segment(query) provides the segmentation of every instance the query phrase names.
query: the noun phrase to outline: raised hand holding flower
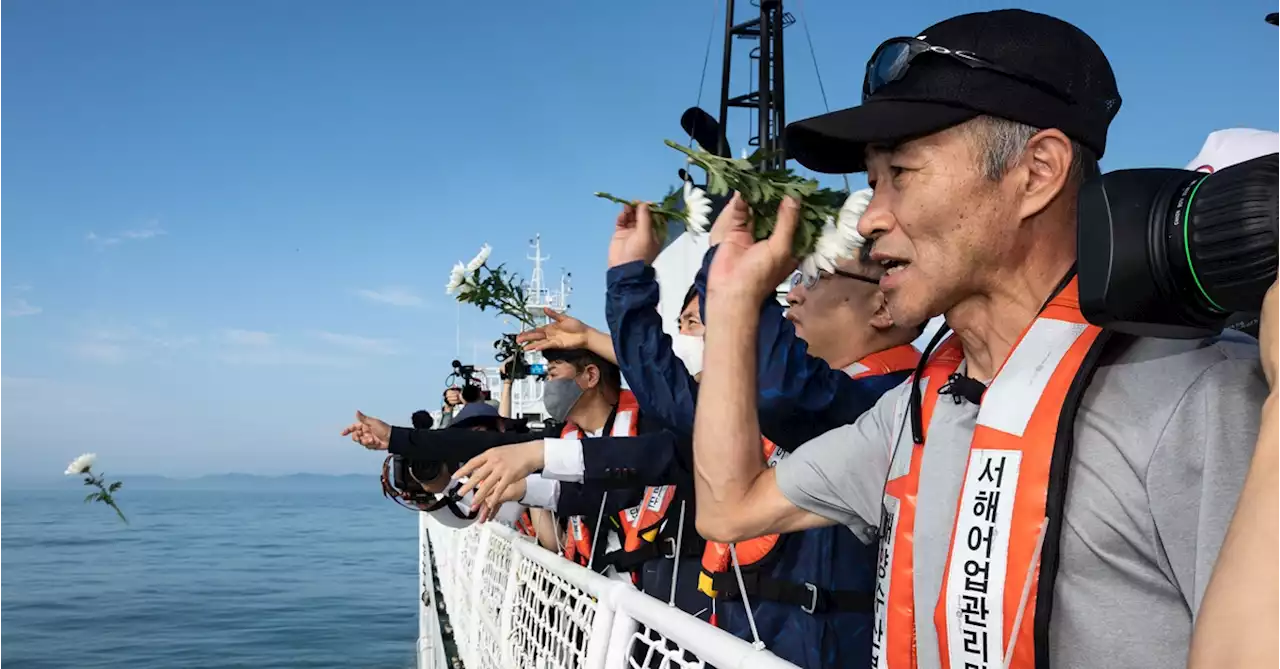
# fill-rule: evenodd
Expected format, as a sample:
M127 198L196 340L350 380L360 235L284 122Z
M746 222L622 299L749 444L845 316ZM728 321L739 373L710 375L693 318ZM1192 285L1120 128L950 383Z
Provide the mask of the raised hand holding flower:
M685 154L690 163L703 168L707 174L707 193L687 182L682 191L672 191L658 205L651 207L654 229L659 239L666 239L666 222L673 220L683 222L690 231L704 232L711 208L708 196L724 196L736 191L747 207L753 240L763 240L770 236L778 222L779 208L784 198L789 197L800 202L797 212L797 226L792 237L791 255L801 260L801 270L814 276L819 270L830 269L839 260L851 257L861 242L847 222L850 218L842 212L842 205L866 207L862 196L819 187L816 181L800 177L788 169L758 171L754 165L765 157L760 153L741 160L718 156L699 149L690 149L668 140L667 145ZM600 197L625 204L629 202L606 193L595 193Z
M108 484L105 480L105 475L101 474L94 475L91 469L96 461L96 453L86 453L74 459L69 465L64 474L69 476L84 475L84 485L98 487L98 492L88 494L85 499L85 503L96 501L101 502L112 508L123 522L128 523L127 519L115 502L113 494L122 487L122 482L116 481Z
M626 205L615 221L615 232L611 240L608 255L608 264L610 268L639 260L651 266L661 249L661 242L655 235L652 215L648 203L642 203L636 206Z

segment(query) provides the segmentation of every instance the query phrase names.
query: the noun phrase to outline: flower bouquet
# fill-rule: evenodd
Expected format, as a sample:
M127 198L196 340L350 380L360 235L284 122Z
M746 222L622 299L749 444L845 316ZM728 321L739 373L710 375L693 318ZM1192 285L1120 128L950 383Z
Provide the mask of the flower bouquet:
M724 196L737 191L750 209L755 240L765 239L772 233L782 199L788 195L801 201L800 222L794 240L793 254L801 261L800 270L808 276L814 276L820 271L831 271L841 259L849 258L866 241L857 231L857 222L870 200L870 189L849 194L845 192L819 187L817 181L798 176L789 169L758 171L755 166L765 156L759 151L747 158L737 159L718 156L699 149L690 149L666 139L666 145L685 154L688 162L704 169L707 175L707 190L711 195ZM660 201L649 208L657 236L665 238L669 221L680 221L693 234L705 233L710 227L711 202L706 192L686 181L681 189L673 189ZM597 192L598 197L623 204L634 203L607 193Z
M86 453L74 459L63 474L70 476L79 475L84 475L84 485L98 488L98 492L89 493L83 502L87 503L95 501L101 502L112 508L123 522L128 523L126 518L114 500L113 494L122 486L122 482L116 481L108 484L105 480L105 475L101 474L94 475L91 469L96 460L96 455L92 453Z
M491 267L487 264L492 248L486 243L471 261L465 265L459 261L453 268L445 292L455 296L459 302L476 305L482 311L494 309L517 320L527 328L537 327L533 317L526 308L527 298L522 280L518 275L505 269L505 265Z

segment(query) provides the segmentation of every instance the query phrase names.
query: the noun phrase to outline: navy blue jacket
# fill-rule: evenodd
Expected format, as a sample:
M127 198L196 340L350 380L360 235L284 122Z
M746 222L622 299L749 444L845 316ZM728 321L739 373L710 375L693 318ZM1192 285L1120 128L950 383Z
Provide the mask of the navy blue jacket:
M759 418L763 434L785 449L793 450L817 435L855 421L887 391L904 381L909 372L854 379L811 355L776 301L770 299L762 305L758 339ZM657 312L658 288L652 268L636 262L609 269L606 312L618 362L643 411L677 433L691 435L697 387L681 361L672 354L670 337L662 332L662 323ZM756 600L751 603L759 635L775 654L802 667L869 666L872 616L866 613L834 612L811 615L794 606ZM864 545L845 527L828 527L785 536L776 562L759 567L775 579L797 583L809 583L825 590L872 592L875 585L874 565L876 545ZM719 602L719 626L750 641L750 629L741 600ZM695 283L705 309L705 276L715 253L714 247L706 256Z
M856 379L807 353L807 344L796 335L793 324L784 318L781 306L771 298L762 305L757 350L758 411L762 434L784 449L793 450L813 438L842 425L853 423L876 403L885 392L903 382L906 373ZM692 436L697 385L681 361L671 352L671 338L662 331L661 318L656 310L659 292L653 268L636 261L609 269L606 315L619 366L644 412L678 434ZM709 250L695 282L703 306L705 302L705 276L716 249Z

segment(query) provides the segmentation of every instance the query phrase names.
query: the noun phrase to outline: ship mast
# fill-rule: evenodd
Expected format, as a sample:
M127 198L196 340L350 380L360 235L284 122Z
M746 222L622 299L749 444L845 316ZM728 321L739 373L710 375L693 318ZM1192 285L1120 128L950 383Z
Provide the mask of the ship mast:
M784 11L781 0L753 0L751 4L758 7L759 14L742 23L735 23L735 0L726 0L726 18L719 106L718 127L712 126L710 114L696 108L688 110L682 118L682 125L701 145L709 150L714 147L716 155L730 157L732 152L727 140L728 116L730 107L754 110L755 130L748 140L748 145L764 149L770 157L760 164L761 169L779 169L786 161L783 134L785 123L783 30L796 22L794 16ZM756 90L735 96L730 94L734 39L755 40L758 44L748 51L750 64L755 71Z
M568 307L568 300L571 293L570 280L572 275L562 270L558 290L552 291L546 285L543 264L551 256L543 256L541 250L540 233L530 240L532 255L525 256L533 262L533 268L526 286L526 309L540 326L550 321L543 311L544 307L559 311L565 311Z

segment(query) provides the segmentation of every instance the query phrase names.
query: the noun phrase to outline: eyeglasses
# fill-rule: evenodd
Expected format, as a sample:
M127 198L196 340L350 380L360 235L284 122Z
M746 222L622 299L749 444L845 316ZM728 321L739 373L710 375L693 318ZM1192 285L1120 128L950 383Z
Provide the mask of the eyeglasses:
M1069 104L1074 104L1074 98L1057 87L1034 77L994 63L970 52L931 45L921 39L910 37L898 37L886 41L879 46L868 61L863 88L863 102L883 86L903 79L907 74L913 61L922 54L931 53L949 57L971 68L990 70L1039 89Z
M676 324L678 328L693 327L702 325L702 323L698 317L693 315L686 316L681 316L676 319Z
M880 283L880 279L836 269L835 269L830 272L820 272L816 275L807 277L802 273L798 272L793 275L791 281L791 286L803 285L807 289L812 289L820 281L823 276L838 276L876 285Z

